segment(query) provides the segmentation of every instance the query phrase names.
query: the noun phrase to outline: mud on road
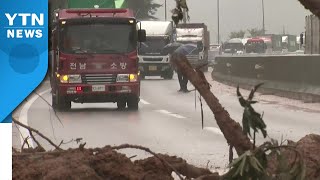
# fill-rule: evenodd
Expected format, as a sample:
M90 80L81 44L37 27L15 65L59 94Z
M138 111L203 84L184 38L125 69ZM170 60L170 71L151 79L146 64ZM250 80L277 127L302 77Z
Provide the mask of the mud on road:
M103 148L87 149L71 149L64 151L38 152L15 152L13 155L13 179L17 180L21 179L25 180L44 179L61 180L66 179L70 180L75 179L79 180L83 179L98 180L143 180L169 180L173 179L172 174L172 169L155 156L141 160L131 161L130 157L126 157L126 155L116 152L112 147L108 146ZM157 154L160 158L172 166L181 174L188 177L197 177L208 174L212 174L209 170L195 167L189 164L183 159L172 156Z

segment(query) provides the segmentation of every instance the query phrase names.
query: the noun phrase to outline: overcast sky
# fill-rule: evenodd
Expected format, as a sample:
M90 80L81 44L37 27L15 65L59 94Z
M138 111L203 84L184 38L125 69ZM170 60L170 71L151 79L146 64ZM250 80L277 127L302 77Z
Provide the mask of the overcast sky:
M220 0L220 35L222 39L226 40L231 31L244 30L251 28L262 28L262 6L261 0ZM284 28L287 33L294 34L299 34L304 31L304 22L305 16L310 14L310 12L304 9L302 5L296 0L264 0L265 6L265 24L267 33L282 33ZM211 32L211 42L214 43L217 41L217 0L187 0L190 10L190 22L203 22L207 24L209 29ZM168 8L168 18L171 18L171 14L170 10L174 8L175 4L175 0L167 0ZM164 8L159 8L156 16L162 20L164 20ZM154 0L161 4L166 0Z

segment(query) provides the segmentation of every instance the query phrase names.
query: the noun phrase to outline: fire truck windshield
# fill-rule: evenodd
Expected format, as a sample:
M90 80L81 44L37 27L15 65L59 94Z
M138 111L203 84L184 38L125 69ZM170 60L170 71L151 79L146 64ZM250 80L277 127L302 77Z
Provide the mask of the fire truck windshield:
M66 25L60 29L60 43L61 51L66 53L75 54L87 53L94 54L98 54L127 53L135 50L136 46L135 38L136 30L134 25L128 24L110 24L102 23L82 24L78 23L76 24Z

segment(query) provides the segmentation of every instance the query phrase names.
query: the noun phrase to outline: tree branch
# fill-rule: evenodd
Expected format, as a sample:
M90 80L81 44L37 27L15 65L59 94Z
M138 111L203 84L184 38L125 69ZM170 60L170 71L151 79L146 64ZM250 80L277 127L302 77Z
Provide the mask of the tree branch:
M28 130L31 137L37 145L37 146L39 149L39 151L44 152L45 150L38 141L37 141L32 132L29 128Z
M116 146L112 147L112 149L117 150L130 148L142 150L147 152L151 154L158 159L165 165L167 166L177 174L180 179L180 180L184 180L183 179L179 172L170 164L165 160L159 156L155 153L153 152L148 148L136 145L122 144L124 145Z
M54 143L48 138L41 133L39 131L28 126L23 124L14 118L12 118L12 121L16 124L25 128L32 132L34 132L47 141L54 147L58 150L62 150L61 148Z

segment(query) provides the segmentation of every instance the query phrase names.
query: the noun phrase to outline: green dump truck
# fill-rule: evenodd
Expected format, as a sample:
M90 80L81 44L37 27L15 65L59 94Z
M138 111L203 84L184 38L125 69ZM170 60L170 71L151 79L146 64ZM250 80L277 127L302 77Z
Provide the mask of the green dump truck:
M127 0L92 0L88 1L80 0L68 0L67 3L67 8L127 8Z
M58 0L60 1L53 0L49 0L50 9L53 10L57 9L74 8L113 8L111 9L118 8L128 8L128 0Z

